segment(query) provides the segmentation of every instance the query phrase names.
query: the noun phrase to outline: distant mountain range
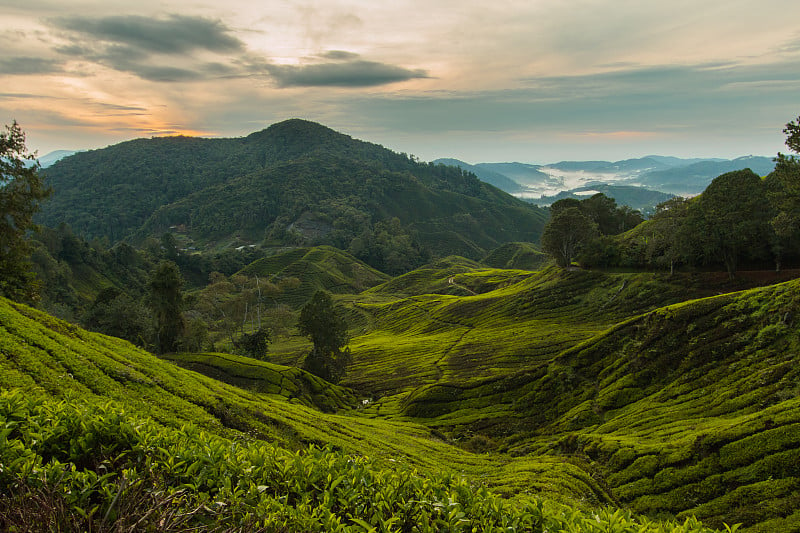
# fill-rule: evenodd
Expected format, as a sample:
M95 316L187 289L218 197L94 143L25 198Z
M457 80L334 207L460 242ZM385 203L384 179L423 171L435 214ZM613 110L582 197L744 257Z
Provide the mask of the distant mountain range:
M45 155L37 158L39 163L42 168L46 168L51 166L60 160L73 154L78 153L76 151L66 150L56 150Z
M562 192L552 196L543 196L537 200L530 200L538 205L549 205L561 199L570 198L584 199L594 194L602 193L616 201L618 205L625 205L633 209L638 210L648 217L655 211L655 206L673 197L674 195L653 190L638 186L624 185L614 185L606 183L594 182L581 187Z
M747 156L734 159L704 158L683 159L674 157L652 155L644 157L613 162L607 161L564 161L543 165L519 163L482 163L471 165L455 159L441 159L434 161L457 166L474 173L480 179L518 197L540 205L548 205L559 198L584 196L592 191L598 191L614 198L619 204L646 211L654 207L651 201L659 202L674 195L691 196L701 193L715 177L727 172L749 168L759 175L766 175L774 169L774 160L768 157Z

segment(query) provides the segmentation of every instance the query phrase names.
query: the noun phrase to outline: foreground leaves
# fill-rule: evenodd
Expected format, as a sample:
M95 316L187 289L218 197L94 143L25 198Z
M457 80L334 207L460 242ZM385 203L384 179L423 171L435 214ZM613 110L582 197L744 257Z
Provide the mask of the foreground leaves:
M132 418L114 404L39 400L18 390L0 394L0 529L11 531L71 530L150 531L183 531L189 528L211 531L499 531L710 532L693 518L681 524L643 522L624 512L608 510L589 514L539 500L509 501L454 475L421 472L401 463L374 461L367 457L346 454L327 448L314 447L296 453L262 442L234 441L213 436L190 426L166 428L146 419Z

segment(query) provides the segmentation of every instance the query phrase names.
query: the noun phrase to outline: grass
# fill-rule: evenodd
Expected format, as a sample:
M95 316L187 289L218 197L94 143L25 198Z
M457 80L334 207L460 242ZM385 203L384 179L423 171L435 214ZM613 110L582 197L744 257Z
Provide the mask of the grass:
M250 277L258 276L272 280L280 280L286 278L297 278L299 282L298 286L289 289L281 295L279 301L296 308L302 306L318 289L337 294L348 294L357 293L386 281L388 276L363 263L349 254L329 246L319 246L311 248L297 248L257 260L239 272Z
M223 354L182 354L169 357L187 370L112 338L91 334L29 308L3 301L0 307L0 388L29 390L34 397L90 402L111 399L131 413L172 429L190 423L224 439L269 441L285 450L307 449L308 445L331 446L330 452L369 456L378 466L399 463L423 472L456 474L521 503L534 494L583 512L594 505L611 504L659 518L700 519L715 527L741 522L751 531L800 531L797 512L800 447L800 392L797 360L800 344L795 322L800 303L800 281L712 296L719 288L685 278L649 273L568 272L552 268L537 272L488 268L457 258L449 258L358 294L336 296L353 318L352 361L343 388L330 386L296 369ZM272 361L292 362L306 351L309 343L292 337L271 348ZM552 502L551 517L565 510Z
M367 418L350 409L334 413L324 413L301 402L290 402L271 394L242 389L182 368L136 348L121 340L87 332L25 306L0 299L0 335L4 339L0 356L0 389L25 389L31 397L64 399L80 402L113 401L134 416L145 417L163 426L177 428L190 424L225 438L267 440L287 449L299 449L311 444L328 445L350 453L367 454L382 461L400 461L417 468L458 473L492 485L505 486L502 477L495 474L505 460L464 452L442 441L422 425ZM600 502L606 501L602 491L589 477L566 462L544 460L540 463L529 459L524 463L538 466L537 470L516 477L514 485L540 489L558 498ZM550 483L578 476L583 481L575 487L589 491L569 495L547 490ZM260 371L280 368L273 365L265 365Z

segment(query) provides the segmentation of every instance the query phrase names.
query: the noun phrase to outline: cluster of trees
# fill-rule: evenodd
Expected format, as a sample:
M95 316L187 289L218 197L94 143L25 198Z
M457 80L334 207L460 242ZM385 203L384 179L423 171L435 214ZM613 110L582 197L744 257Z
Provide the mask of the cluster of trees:
M606 196L601 192L582 200L571 198L562 199L553 203L550 208L551 217L544 229L542 236L542 249L552 255L560 267L568 267L577 256L586 257L594 252L602 236L618 235L636 226L644 220L641 213L626 206L618 207L615 200Z
M714 179L700 196L690 199L677 197L660 204L652 217L626 233L628 223L636 222L635 217L627 219L617 212L617 219L584 209L584 201L570 200L553 203L551 219L543 233L542 246L562 266L568 266L575 258L584 266L612 266L643 268L665 268L673 272L677 265L701 266L710 265L722 266L732 278L743 261L763 267L771 263L779 270L786 260L800 260L800 159L778 153L775 170L763 179L748 169L726 173ZM784 130L787 135L786 145L795 153L800 152L800 117L795 121L789 122ZM606 200L593 198L594 205L608 204ZM606 207L599 213L612 214L612 210Z

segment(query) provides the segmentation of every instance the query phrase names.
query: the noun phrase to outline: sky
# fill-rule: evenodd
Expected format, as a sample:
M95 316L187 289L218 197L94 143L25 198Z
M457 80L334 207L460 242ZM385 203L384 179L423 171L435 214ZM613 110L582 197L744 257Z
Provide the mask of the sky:
M653 154L686 157L732 157L786 152L782 128L800 114L800 3L796 0L479 0L168 0L69 0L0 0L2 55L0 59L0 120L9 125L15 119L26 133L28 148L42 155L54 150L96 149L133 138L172 135L240 137L290 118L304 118L426 161L452 156L470 163L512 161L542 164L564 160L617 160Z

